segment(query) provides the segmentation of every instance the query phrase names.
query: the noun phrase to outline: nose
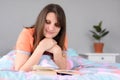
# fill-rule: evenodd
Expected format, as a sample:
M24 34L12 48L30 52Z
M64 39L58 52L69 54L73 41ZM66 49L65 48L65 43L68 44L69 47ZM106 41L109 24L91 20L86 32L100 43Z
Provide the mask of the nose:
M52 31L56 28L55 27L52 23L50 26L49 24L49 30Z

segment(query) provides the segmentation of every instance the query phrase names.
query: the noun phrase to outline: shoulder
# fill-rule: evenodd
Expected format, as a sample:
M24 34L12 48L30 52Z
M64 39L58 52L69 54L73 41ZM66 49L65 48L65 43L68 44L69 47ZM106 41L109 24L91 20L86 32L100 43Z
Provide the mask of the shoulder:
M23 28L23 29L19 35L19 36L16 43L16 48L17 50L21 50L29 52L31 52L33 47L33 41L34 39L33 38L34 28Z
M22 42L31 41L32 40L33 42L33 38L34 28L23 28L23 29L19 35L17 42Z
M23 42L30 41L32 40L33 41L34 28L23 28L23 29L19 35L18 40L19 41L23 41L21 42L25 41Z
M30 35L34 33L34 28L23 28L22 32L21 30L21 34L27 35L25 34Z

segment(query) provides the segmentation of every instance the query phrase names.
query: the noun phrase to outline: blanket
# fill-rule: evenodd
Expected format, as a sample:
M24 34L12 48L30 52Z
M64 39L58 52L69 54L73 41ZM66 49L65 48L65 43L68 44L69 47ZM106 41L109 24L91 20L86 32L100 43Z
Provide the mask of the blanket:
M15 57L14 50L11 51L7 54L0 58L0 80L120 80L120 64L118 63L103 63L93 62L81 57L82 56L78 56L75 50L71 49L67 49L69 50L67 51L69 60L72 62L73 66L71 70L74 70L78 72L78 74L72 75L66 75L56 74L52 75L47 73L48 74L39 74L39 70L38 72L36 71L22 72L24 71L17 71L13 70L14 65L14 61ZM53 67L57 66L55 65L54 64L50 62L50 63L46 63L53 66ZM45 61L47 62L47 60ZM44 59L43 60L44 62Z

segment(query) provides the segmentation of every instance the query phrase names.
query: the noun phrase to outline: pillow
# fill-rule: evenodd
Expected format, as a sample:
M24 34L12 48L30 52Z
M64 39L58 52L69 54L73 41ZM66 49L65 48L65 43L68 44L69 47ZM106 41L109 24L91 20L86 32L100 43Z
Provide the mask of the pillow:
M13 68L14 64L15 54L15 50L11 50L13 51L7 52L9 53L0 58L0 70L7 70L5 69L9 70L12 70L14 67ZM67 55L68 61L70 64L70 69L73 69L80 66L79 61L79 55L78 54L74 49L70 48L66 51ZM48 63L53 65L52 67L56 67L54 68L58 67L56 66L52 64L54 63L50 61L49 58L48 59L47 57ZM45 61L44 59L43 61Z
M68 57L77 56L75 57L80 56L78 54L74 49L70 48L67 50L67 55Z
M13 70L14 66L14 61L15 57L14 53L15 55L15 51L13 50L7 53L7 54L0 58L0 70Z
M74 49L70 48L66 51L67 55L67 58L69 59L67 59L70 64L70 69L74 69L80 66L79 62L79 58L78 60L79 56L78 54Z

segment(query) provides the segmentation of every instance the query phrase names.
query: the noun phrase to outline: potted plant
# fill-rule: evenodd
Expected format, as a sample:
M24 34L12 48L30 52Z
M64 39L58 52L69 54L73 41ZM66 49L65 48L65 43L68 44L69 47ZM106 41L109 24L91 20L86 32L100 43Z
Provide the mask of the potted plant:
M91 31L93 35L91 36L98 42L94 42L94 45L95 53L103 53L103 51L104 43L102 42L101 41L102 38L106 36L109 32L110 31L106 31L108 30L102 28L102 21L100 21L98 25L93 25L93 29L95 30L91 30Z

